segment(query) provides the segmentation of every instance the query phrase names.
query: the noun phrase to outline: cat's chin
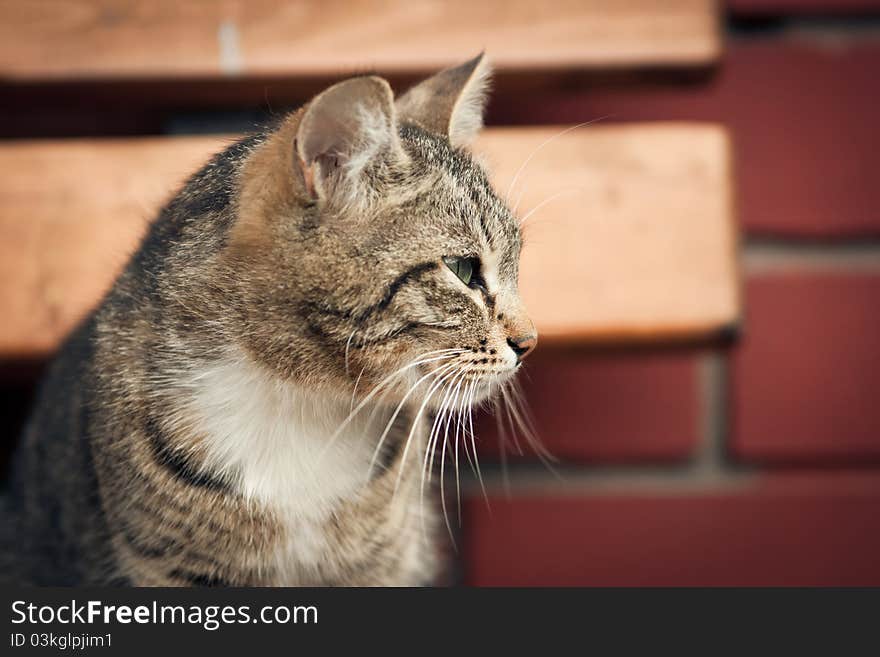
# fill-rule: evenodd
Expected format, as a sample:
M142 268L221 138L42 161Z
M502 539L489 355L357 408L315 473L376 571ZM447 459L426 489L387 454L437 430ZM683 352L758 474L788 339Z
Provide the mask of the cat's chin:
M469 400L472 406L491 400L500 395L505 383L515 376L517 369L513 369L508 372L493 375L484 379L477 380L474 386Z
M462 410L466 407L474 408L499 396L505 383L516 373L514 369L510 373L494 374L488 377L463 381L452 390L426 387L410 397L416 407L424 403L426 408L435 413L441 411L444 407L453 406ZM426 393L430 393L430 398L425 400Z

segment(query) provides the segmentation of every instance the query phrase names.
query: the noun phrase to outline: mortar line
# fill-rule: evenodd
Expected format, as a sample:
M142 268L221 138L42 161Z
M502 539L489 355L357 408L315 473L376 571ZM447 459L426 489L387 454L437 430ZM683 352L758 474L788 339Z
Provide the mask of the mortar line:
M809 243L751 239L746 241L742 251L742 260L747 273L772 273L806 269L825 271L855 272L859 271L880 272L880 241L863 241L843 243Z
M726 452L726 442L728 438L728 367L725 354L715 351L701 355L698 364L699 435L700 442L692 464L694 470L706 474L719 474L725 468Z

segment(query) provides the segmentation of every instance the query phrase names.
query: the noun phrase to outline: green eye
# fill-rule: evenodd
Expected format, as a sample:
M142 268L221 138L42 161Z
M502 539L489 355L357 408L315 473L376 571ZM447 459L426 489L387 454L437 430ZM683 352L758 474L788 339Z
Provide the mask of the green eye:
M443 261L449 268L465 285L470 286L474 272L474 258L460 257L443 257Z

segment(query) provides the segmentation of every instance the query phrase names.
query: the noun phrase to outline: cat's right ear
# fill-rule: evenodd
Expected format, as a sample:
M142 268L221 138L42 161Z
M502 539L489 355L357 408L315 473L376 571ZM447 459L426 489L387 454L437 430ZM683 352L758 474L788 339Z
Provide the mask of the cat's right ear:
M370 76L350 79L332 86L314 98L306 108L297 131L294 156L307 194L315 200L338 200L344 203L356 198L364 191L366 167L381 158L404 158L399 141L393 94L388 82L378 77Z
M451 144L456 148L469 146L482 128L491 74L491 69L485 54L481 54L459 66L444 70L411 88L395 102L402 121L410 121L428 131L447 137Z

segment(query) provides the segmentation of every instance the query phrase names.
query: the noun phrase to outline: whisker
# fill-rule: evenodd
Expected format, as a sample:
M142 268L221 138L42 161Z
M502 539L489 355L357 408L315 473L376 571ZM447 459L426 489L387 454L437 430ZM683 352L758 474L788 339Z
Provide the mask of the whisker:
M446 416L447 406L447 402L452 392L453 387L458 378L463 373L460 368L447 384L443 387L443 397L439 405L439 410L431 431L429 434L422 468L424 472L428 472L428 460L432 444L436 444L437 437L439 436L439 430L443 423L443 417ZM431 459L431 467L433 467L433 456ZM422 491L424 488L424 478L422 484ZM430 472L429 475L428 483L430 483Z
M438 413L435 415L425 448L425 453L420 475L420 489L419 498L420 520L423 537L427 542L427 534L424 523L424 500L425 484L428 456L431 450L431 444L436 441L439 434L439 428L443 423L443 418L447 411L446 402L451 390L451 383L445 383L442 389L443 399L439 405ZM458 370L452 377L452 381L454 381L459 372Z
M465 412L470 414L477 385L477 381L475 380L470 383L470 388L466 393L465 403L459 413L455 437L455 454L456 488L457 510L459 528L462 526L462 517L461 494L460 480L459 455L459 440L465 436ZM467 442L463 441L465 445L465 451L467 454Z
M523 456L524 452L517 436L517 429L512 415L511 406L511 402L508 395L508 390L507 386L511 384L508 382L501 387L501 395L503 402L503 408L508 425L510 429L510 434L513 443L519 456Z
M462 441L464 449L464 452L467 458L471 471L476 475L476 468L470 452L468 448L468 444L466 432L466 428L463 423L462 429L463 439Z
M466 365L460 372L461 376L455 377L450 383L450 392L446 395L451 398L448 402L450 411L454 408L455 398L456 400L459 388L466 374L467 369L471 369L471 365ZM452 412L446 414L445 429L445 436L448 436L448 432L452 417ZM428 482L430 485L431 477L431 473L433 469L434 454L432 451ZM444 398L442 404L447 405L447 398Z
M568 187L553 194L539 203L525 214L519 221L520 226L524 226L527 220L544 207L552 202L561 198L567 195L571 195L580 192L584 191L582 187ZM515 214L522 199L521 195L511 211Z
M436 377L446 372L455 367L458 363L448 363L439 367L436 371L426 374L413 384L396 407L391 417L388 421L382 433L372 456L369 467L367 480L369 481L372 477L377 457L392 426L407 400L418 388L421 383L432 376Z
M357 331L355 328L350 335L346 343L344 355L344 361L346 376L350 377L349 366L349 355L351 342L353 338Z
M513 397L514 403L509 406L523 435L545 467L555 476L559 479L563 479L561 475L552 464L559 462L558 458L549 451L538 438L530 417L528 417L520 406L523 402L521 396L521 391L517 388L513 388L514 395Z
M445 374L440 378L434 381L425 396L425 398L420 406L412 423L411 429L405 443L404 450L401 459L401 463L395 483L392 498L396 497L405 467L407 455L411 446L415 432L422 414L428 403L433 396L435 392L450 376L454 375L457 370Z
M364 407L381 388L389 383L395 378L411 368L432 362L449 359L463 352L463 350L457 349L455 350L439 350L421 355L414 361L398 369L387 376L375 386L371 392L366 396L343 422L337 430L336 434Z
M514 379L511 382L514 403L512 409L516 417L521 418L517 421L522 423L525 427L527 437L531 437L535 446L540 448L540 451L549 459L558 463L558 460L543 444L539 439L533 416L525 400L525 396L520 386L518 381Z
M423 502L425 485L425 475L427 471L427 484L430 485L437 445L439 441L439 428L443 423L444 415L446 419L443 445L441 457L440 492L441 504L444 518L453 546L457 550L454 537L449 522L445 503L444 474L445 448L452 408L452 404L449 402L450 396L460 383L465 374L467 367L461 369L446 386L446 392L440 405L441 411L438 416L439 422L435 421L425 454L425 462L423 469L420 496L420 506ZM427 460L430 452L430 464Z
M357 391L360 381L366 368L365 364L361 369L361 370L355 382L350 402L350 411L353 409Z
M440 476L440 487L441 505L445 523L453 546L456 552L458 552L457 546L448 515L445 492L445 462L448 445L450 422L457 409L455 408L458 403L459 395L468 370L473 368L473 364L463 367L461 375L455 382L455 389L450 406L450 413L448 413L445 428L443 445L441 453ZM431 468L433 469L434 455L432 451L431 462ZM460 522L460 494L458 498L459 517ZM429 475L429 485L430 483L430 473Z
M515 174L510 184L505 197L505 203L509 203L511 194L519 178L535 155L548 145L560 137L580 128L585 127L610 117L612 115L606 115L589 121L583 122L565 129L551 136L534 149L524 161Z
M507 446L508 438L502 416L502 402L497 398L493 400L494 408L493 414L495 417L499 438L498 442L499 444L502 480L502 485L506 496L510 497L511 493L507 460Z
M466 385L461 406L456 415L456 426L454 436L454 463L456 482L457 515L459 528L462 526L461 497L459 458L459 443L464 420L464 415L470 389L475 385L475 380Z
M344 429L351 421L379 392L383 387L411 368L428 363L451 358L463 351L459 349L444 350L446 349L426 353L420 356L415 360L393 372L380 381L349 414L340 424L328 440L318 457L318 463L324 458Z
M473 453L473 464L487 508L491 511L489 500L485 487L484 481L480 469L478 456L475 443L475 434L473 424L473 419L472 406L469 406L468 411L468 421L471 445Z

